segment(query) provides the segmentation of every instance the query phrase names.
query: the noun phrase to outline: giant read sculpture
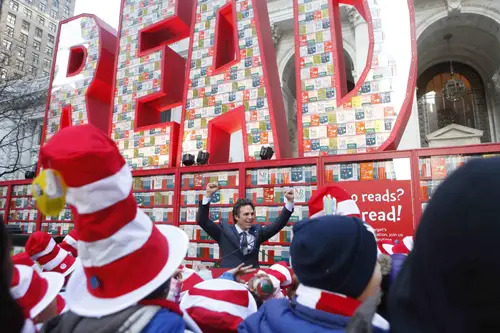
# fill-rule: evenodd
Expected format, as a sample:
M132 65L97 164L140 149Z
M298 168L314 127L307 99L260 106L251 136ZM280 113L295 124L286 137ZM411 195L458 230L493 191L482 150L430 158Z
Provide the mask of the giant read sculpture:
M181 166L181 156L202 150L210 153L209 163L228 163L231 133L242 130L244 161L257 160L262 146L273 147L276 159L292 157L266 0L122 0L119 32L115 31L93 15L84 14L61 22L51 80L44 130L45 141L62 127L90 122L109 134L134 170ZM331 155L392 149L396 148L410 115L416 79L416 49L413 0L294 0L295 37L298 105L299 156ZM368 26L369 43L366 65L352 91L347 93L339 9L341 3L354 6ZM172 44L190 36L187 61L171 48Z

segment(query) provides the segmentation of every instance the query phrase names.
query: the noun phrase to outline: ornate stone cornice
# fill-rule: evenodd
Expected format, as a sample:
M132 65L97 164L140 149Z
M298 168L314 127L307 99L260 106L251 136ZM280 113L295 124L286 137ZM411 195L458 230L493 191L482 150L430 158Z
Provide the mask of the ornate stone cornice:
M462 10L462 0L445 0L446 2L448 13L451 16L455 16L460 14Z
M282 33L277 23L273 23L271 24L273 43L274 41L274 46L276 47L282 36Z

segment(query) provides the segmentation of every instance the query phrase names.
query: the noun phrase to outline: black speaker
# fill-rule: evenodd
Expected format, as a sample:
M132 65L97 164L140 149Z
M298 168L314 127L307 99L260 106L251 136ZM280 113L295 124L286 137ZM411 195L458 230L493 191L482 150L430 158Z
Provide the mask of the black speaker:
M35 178L36 174L34 171L26 171L25 174L25 179L31 179Z
M190 166L194 165L195 161L195 159L194 155L190 154L184 154L182 158L182 163L186 166Z
M204 152L200 150L198 153L196 161L198 165L204 165L208 163L209 158L209 154L208 152Z
M270 160L274 154L274 151L272 147L270 147L262 146L260 153L260 156L262 160Z

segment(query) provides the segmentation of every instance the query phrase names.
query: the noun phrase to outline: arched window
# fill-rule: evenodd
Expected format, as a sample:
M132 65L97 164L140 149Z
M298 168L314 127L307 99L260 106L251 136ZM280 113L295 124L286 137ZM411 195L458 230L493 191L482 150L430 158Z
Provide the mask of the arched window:
M420 128L423 146L427 146L426 136L451 124L456 124L485 131L482 142L490 142L489 127L484 88L481 78L471 67L456 62L455 67L456 73L453 78L463 82L466 89L465 94L455 102L446 99L443 92L446 82L451 79L448 64L444 63L432 67L423 73L418 80L418 101Z

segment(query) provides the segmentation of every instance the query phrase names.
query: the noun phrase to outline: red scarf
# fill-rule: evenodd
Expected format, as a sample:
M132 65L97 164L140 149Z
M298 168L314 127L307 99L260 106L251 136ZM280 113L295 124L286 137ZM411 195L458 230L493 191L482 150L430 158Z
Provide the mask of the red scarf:
M158 306L170 310L170 311L175 313L182 317L184 316L184 314L177 303L164 299L153 299L151 300L143 300L139 302L139 304L149 306L147 305Z
M309 308L315 309L335 314L352 317L357 308L361 305L361 302L355 299L346 296L315 288L299 285L299 286L296 292L297 296L297 303Z

